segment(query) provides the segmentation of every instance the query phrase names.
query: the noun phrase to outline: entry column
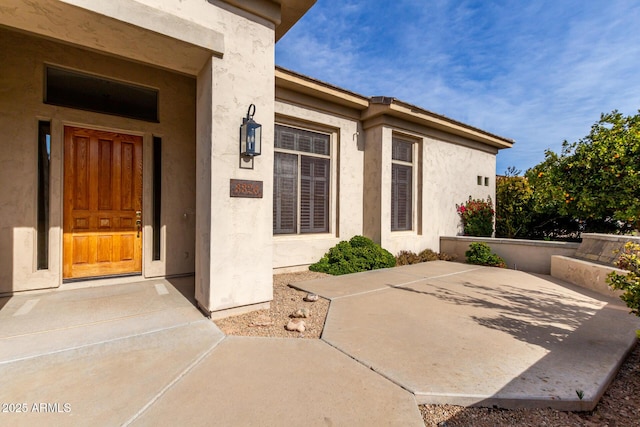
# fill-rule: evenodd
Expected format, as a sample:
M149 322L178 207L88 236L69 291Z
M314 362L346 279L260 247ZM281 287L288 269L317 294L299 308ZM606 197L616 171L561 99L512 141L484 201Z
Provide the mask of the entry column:
M265 308L272 299L272 205L274 102L275 90L273 43L269 49L254 51L250 58L224 55L230 59L212 58L199 73L197 84L196 195L196 298L201 308L215 317L230 315L240 311ZM253 160L253 169L240 168L239 147L239 128L250 104L254 104L256 108L254 120L262 125L262 154ZM262 197L231 197L231 180L251 181L254 186L262 185Z

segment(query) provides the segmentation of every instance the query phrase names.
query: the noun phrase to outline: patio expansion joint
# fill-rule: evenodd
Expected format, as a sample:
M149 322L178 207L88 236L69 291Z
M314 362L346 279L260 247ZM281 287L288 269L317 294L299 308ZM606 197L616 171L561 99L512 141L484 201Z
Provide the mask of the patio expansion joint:
M181 372L171 381L166 385L154 396L136 413L128 420L121 425L123 427L129 426L137 420L141 416L163 396L167 392L179 382L194 369L217 348L219 344L226 340L227 336L225 335L219 340L215 342L199 356L195 359Z
M341 299L360 296L382 291L390 289L405 290L404 287L414 283L424 282L426 280L435 279L457 275L482 269L479 266L461 271L434 276L425 277L398 284L387 284L383 287L358 293L330 298L329 312L323 326L323 331L331 314L331 308L332 302ZM410 388L404 384L381 371L377 370L374 366L349 354L348 352L328 341L321 335L320 340L365 367L411 394L418 405L418 395L422 394L421 392Z
M403 287L416 283L425 282L423 281L437 279L461 274L479 270L482 268L478 267L461 271L434 276L422 276L417 279L409 281L396 284L386 284L382 287L365 291L350 294L327 298L331 301L334 301L342 299L356 297L386 290L391 289L407 290Z
M4 337L0 338L0 340L14 338L23 337L32 335L47 334L52 332L56 332L68 330L76 329L89 326L93 326L103 324L129 319L131 319L142 316L159 313L165 311L165 309L158 309L145 312L138 313L125 316L108 319L76 325L65 327L54 328L45 330L31 332L9 336Z
M41 357L87 348L93 346L115 342L136 337L149 335L161 332L188 326L201 322L205 322L210 323L206 319L180 323L179 324L138 333L131 334L111 339L103 340L85 344L37 354L4 361L0 361L0 366L22 361L35 359ZM31 334L24 334L0 339L0 342L7 339L23 336L33 335ZM97 323L107 323L105 322L96 322L94 323L80 326L89 326L94 325ZM53 331L69 329L73 328L60 328ZM41 333L50 332L51 331L45 331Z
M393 286L389 284L385 284L384 287L379 288L360 292L352 294L345 295L328 298L331 301L347 298L359 296L367 294L381 291L389 289L389 288Z
M345 355L359 364L370 370L376 374L399 387L404 390L410 393L413 397L417 404L416 396L416 392L400 382L382 372L378 370L372 365L365 362L357 358L350 354L346 351L321 337L320 340Z

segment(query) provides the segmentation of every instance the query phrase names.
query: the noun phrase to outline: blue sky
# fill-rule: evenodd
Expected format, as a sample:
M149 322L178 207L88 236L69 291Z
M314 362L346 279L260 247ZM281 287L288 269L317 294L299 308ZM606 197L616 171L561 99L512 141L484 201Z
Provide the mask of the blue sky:
M616 109L627 115L635 115L640 108L640 0L562 0L542 1L476 0L317 0L316 5L276 44L276 64L367 96L391 96L516 141L514 148L501 151L498 156L497 173L503 173L509 165L524 171L543 160L545 148L559 152L563 140L576 141L585 136L601 114Z

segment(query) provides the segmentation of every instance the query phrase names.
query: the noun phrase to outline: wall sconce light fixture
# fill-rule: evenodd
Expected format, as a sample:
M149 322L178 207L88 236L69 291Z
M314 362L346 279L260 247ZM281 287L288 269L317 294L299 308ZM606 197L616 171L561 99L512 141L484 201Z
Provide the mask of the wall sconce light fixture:
M261 153L261 125L253 120L256 108L254 104L251 104L248 109L247 115L243 120L240 130L240 156L251 157L259 156Z

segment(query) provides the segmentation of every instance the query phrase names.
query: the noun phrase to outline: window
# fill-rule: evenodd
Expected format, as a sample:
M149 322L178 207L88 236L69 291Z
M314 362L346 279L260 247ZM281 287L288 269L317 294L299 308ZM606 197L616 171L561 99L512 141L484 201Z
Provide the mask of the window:
M391 231L412 230L412 199L413 187L412 183L413 173L413 143L411 142L393 138L392 143L392 177L391 200Z
M37 270L48 270L49 222L49 171L51 147L51 141L50 122L46 121L39 121L38 126L38 199L37 216L38 220L37 229Z
M162 177L162 138L155 136L153 138L153 217L152 222L153 226L152 235L152 250L153 248L152 261L161 260L161 238L160 234L161 224L161 197L162 191L161 187Z
M273 234L323 233L329 232L329 199L330 177L330 135L278 125L275 125L275 132L273 227Z
M44 103L132 118L152 122L158 122L158 90L137 85L82 73L53 67L46 67L45 79L46 81L44 99Z

